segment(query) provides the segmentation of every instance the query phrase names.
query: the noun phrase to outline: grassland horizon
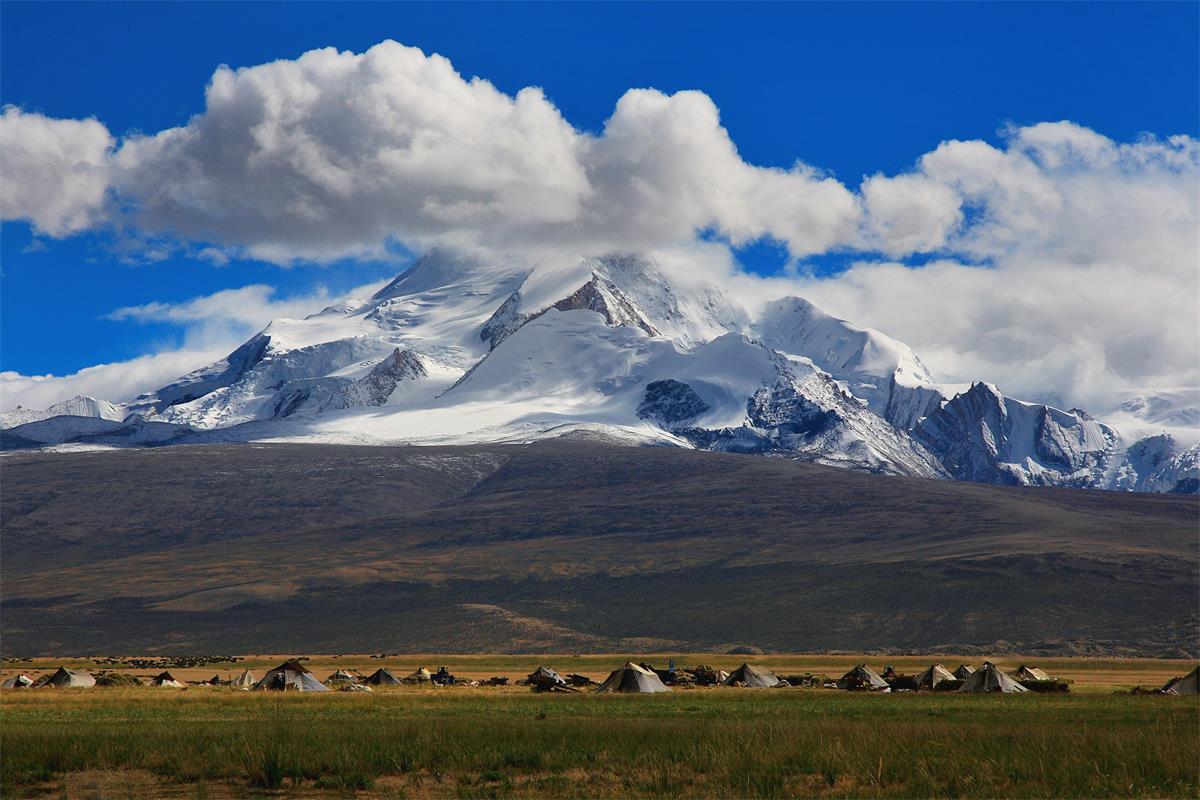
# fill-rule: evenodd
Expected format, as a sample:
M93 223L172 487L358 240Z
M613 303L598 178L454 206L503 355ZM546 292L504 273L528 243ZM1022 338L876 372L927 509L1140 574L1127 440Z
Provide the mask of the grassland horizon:
M1075 658L1037 660L1037 665L1072 683L1070 695L973 696L935 693L884 695L808 689L684 689L661 695L533 694L524 686L377 689L373 694L241 692L226 687L42 689L0 692L0 791L6 797L580 797L1194 797L1200 789L1200 705L1194 697L1130 696L1132 685L1154 685L1191 667L1182 661ZM521 676L543 663L565 672L600 675L628 654L543 654L501 655L403 654L380 656L310 655L305 664L321 678L338 668L448 666L455 674L476 678L491 674ZM708 663L727 669L747 660L782 672L807 671L837 676L857 663L890 664L902 672L955 659L949 656L672 654L678 663ZM260 675L285 657L261 654L170 671L184 681L249 668ZM5 675L57 666L103 669L97 660L63 658L1 663ZM158 667L106 666L144 676ZM632 658L665 665L665 654L640 654ZM994 657L1006 671L1027 659Z

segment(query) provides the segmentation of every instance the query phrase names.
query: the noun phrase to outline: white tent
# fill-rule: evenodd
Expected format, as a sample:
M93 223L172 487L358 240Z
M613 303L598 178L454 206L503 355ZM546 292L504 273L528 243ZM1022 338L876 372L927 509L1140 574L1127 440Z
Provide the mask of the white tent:
M1200 694L1200 665L1185 676L1181 678L1170 681L1162 690L1164 694L1181 695L1195 695Z
M1019 681L1047 681L1052 680L1049 674L1036 667L1027 666L1022 664L1018 668L1012 675Z
M917 688L932 690L941 682L949 680L955 680L954 675L947 670L942 664L934 664L917 676L916 680Z
M1 683L0 688L6 689L25 688L32 686L34 682L31 678L24 674L19 674Z
M1004 673L997 667L988 661L981 668L966 679L958 691L970 693L1021 693L1029 691L1015 680Z
M85 671L79 670L70 670L60 667L49 679L44 685L56 688L87 688L94 687L96 683L95 678Z
M253 686L259 681L249 669L245 669L241 674L231 681L231 685L238 688L243 687L248 688Z
M648 693L669 692L669 688L663 684L657 674L631 662L627 662L623 667L613 671L610 675L595 691L600 692L617 692Z
M270 671L253 687L257 690L266 689L270 690L326 692L330 690L302 665L295 661L287 661Z
M405 684L420 683L430 683L433 675L425 668L422 665L418 670L400 681Z

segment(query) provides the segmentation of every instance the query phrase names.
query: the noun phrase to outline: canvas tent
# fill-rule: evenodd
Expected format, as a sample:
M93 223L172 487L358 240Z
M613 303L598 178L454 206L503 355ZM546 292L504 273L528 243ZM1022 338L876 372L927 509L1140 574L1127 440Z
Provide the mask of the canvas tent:
M81 670L71 670L61 667L50 676L43 685L59 688L89 688L94 686L97 681L88 673Z
M287 661L266 673L263 679L252 687L257 690L302 691L311 691L320 692L329 691L328 687L321 683L313 674L297 661Z
M1181 695L1195 695L1200 694L1200 665L1181 678L1173 679L1162 690L1164 694Z
M231 685L239 688L243 687L247 688L252 687L257 683L257 678L249 669L245 669L241 674L231 681Z
M612 672L608 678L595 690L599 692L618 692L649 693L666 692L671 691L653 671L641 667L631 662L626 662L624 666Z
M1028 691L1025 687L1004 673L996 666L988 662L965 680L958 691L972 693L1020 693Z
M402 680L402 683L408 684L419 683L430 683L433 675L425 668L422 665L418 670Z
M358 678L350 672L339 669L332 674L326 679L326 683L358 683ZM386 670L379 670L376 674L380 672L386 672Z
M6 689L23 688L27 688L33 685L34 681L25 674L19 674L1 683L0 688Z
M1039 668L1028 666L1021 664L1012 676L1019 681L1048 681L1053 679L1048 674Z
M966 664L962 664L953 672L953 676L957 679L964 680L971 676L975 672L974 668Z
M221 685L223 682L219 674L214 674L214 676L207 681L208 684L214 686Z
M542 665L526 676L525 683L535 691L541 692L561 690L568 687L568 681L554 670Z
M916 677L916 685L919 690L932 690L941 682L949 680L951 681L956 680L955 676L951 673L941 664L934 664Z
M838 688L843 689L888 692L891 688L883 678L864 664L860 664L837 681Z
M764 668L752 666L744 662L740 667L728 676L722 684L726 686L734 686L738 685L750 688L770 688L779 685L780 681L773 672Z
M183 688L183 684L174 678L169 671L164 671L150 680L149 685L158 687L177 688Z
M386 668L379 668L362 682L371 685L401 685L402 681L398 678Z

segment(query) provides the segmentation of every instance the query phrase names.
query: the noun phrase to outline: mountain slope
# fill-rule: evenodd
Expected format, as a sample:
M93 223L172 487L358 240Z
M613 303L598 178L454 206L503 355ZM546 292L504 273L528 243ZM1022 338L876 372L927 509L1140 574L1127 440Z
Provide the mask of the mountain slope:
M504 651L513 639L504 618L533 621L540 633L522 647L607 651L630 642L696 651L744 645L779 651L891 650L1169 655L1197 654L1197 498L1005 487L863 474L780 459L663 448L616 447L577 436L525 446L389 448L316 445L205 446L143 451L5 454L0 575L6 591L0 633L5 655L58 652L249 652Z
M690 279L676 283L651 259L632 255L581 259L565 264L490 263L445 252L431 252L371 297L345 300L303 320L277 319L224 359L120 407L81 397L39 415L22 409L9 415L5 449L63 444L122 445L248 441L458 444L541 439L575 428L598 431L630 443L781 454L792 458L874 472L988 482L1176 492L1200 486L1189 423L1193 396L1185 391L1147 395L1128 402L1120 413L1135 421L1130 437L1078 410L1067 411L1013 400L988 383L962 387L936 383L916 352L878 331L830 316L800 297L785 297L752 314L716 286ZM134 427L118 435L97 438L89 419L123 420ZM51 427L15 429L36 416L58 419Z

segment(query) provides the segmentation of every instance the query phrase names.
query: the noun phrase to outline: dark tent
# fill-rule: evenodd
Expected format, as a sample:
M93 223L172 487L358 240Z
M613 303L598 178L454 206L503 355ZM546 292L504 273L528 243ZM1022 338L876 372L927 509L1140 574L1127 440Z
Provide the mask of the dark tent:
M964 680L969 677L975 672L974 668L966 664L961 664L953 673L954 677L960 680Z
M648 693L668 692L670 690L653 671L641 667L631 662L627 662L623 667L613 671L610 675L595 691L600 692L615 692Z
M364 684L379 686L380 685L402 685L402 681L396 677L390 671L385 668L380 668L363 680Z
M270 671L253 688L257 690L308 691L321 692L330 690L323 684L306 668L297 661L287 661Z
M744 662L738 669L731 673L722 684L726 686L742 686L750 688L770 688L779 685L780 681L773 672L764 668L752 666Z
M838 688L842 689L887 692L892 688L883 678L864 664L860 664L837 681Z
M543 692L550 691L560 691L569 687L568 681L555 671L544 666L540 666L526 677L525 682L535 691Z
M164 671L150 680L149 685L158 687L177 688L182 688L183 684L174 678L169 671Z

